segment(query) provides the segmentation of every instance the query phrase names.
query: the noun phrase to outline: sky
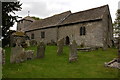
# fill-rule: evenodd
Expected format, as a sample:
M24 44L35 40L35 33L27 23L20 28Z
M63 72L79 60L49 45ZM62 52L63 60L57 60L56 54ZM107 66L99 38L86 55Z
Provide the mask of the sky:
M89 9L101 6L108 4L109 6L112 19L113 23L116 17L115 14L118 8L118 3L120 0L19 0L22 4L22 10L18 12L16 12L16 16L17 15L21 17L29 16L28 15L28 11L30 12L29 15L30 16L35 16L43 19L44 18L57 14L67 11L69 11L69 10L73 13ZM15 25L10 29L15 30L16 30L16 26L17 26L15 22ZM120 9L120 6L119 7Z

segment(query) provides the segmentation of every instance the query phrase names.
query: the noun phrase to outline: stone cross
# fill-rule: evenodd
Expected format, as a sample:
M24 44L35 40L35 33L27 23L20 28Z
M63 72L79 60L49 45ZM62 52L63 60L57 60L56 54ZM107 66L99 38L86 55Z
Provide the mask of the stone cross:
M44 42L40 42L37 47L37 58L44 58L45 54L45 46Z
M58 39L57 47L58 45L57 54L59 55L63 54L64 41L64 38L63 38L59 40Z
M69 62L72 62L77 61L78 57L77 50L77 45L75 40L73 40L73 41L70 45L70 49L69 58Z

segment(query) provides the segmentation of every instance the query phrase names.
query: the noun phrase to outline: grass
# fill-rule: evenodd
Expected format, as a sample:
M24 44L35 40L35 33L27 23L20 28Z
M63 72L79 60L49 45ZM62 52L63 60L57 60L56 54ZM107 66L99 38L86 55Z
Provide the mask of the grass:
M73 63L69 63L68 61L69 55L69 50L68 46L65 46L64 49L64 54L61 56L57 56L57 47L55 46L48 46L46 47L45 58L41 59L39 59L29 60L22 63L16 64L10 64L10 48L5 48L6 52L6 63L7 64L3 65L3 78L117 78L118 76L118 69L112 68L110 68L104 67L104 62L107 62L117 57L117 49L113 48L110 48L105 51L104 51L100 49L97 51L86 52L82 52L78 51L79 58L77 62ZM36 47L30 47L26 49L30 49L35 50L35 54L36 52Z

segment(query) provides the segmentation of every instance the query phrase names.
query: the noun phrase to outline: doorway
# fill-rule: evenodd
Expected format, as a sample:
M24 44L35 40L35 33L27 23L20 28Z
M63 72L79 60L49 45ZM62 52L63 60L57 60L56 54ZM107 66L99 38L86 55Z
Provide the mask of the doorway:
M66 45L69 45L70 41L68 35L66 38Z

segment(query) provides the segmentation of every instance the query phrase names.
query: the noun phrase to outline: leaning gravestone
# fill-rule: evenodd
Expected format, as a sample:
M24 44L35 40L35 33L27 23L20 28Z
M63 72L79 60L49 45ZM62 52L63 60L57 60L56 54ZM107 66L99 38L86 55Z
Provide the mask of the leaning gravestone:
M70 51L69 58L69 62L72 62L77 61L78 57L77 52L77 45L75 40L73 40L73 41L70 45Z
M25 52L24 48L17 46L12 48L11 49L11 54L10 59L10 63L19 63L24 61L27 60L26 56L24 52Z
M64 41L64 38L63 38L59 40L58 39L57 47L58 45L57 54L59 55L63 54Z
M44 42L40 42L37 47L37 58L44 58L45 54L45 46Z

